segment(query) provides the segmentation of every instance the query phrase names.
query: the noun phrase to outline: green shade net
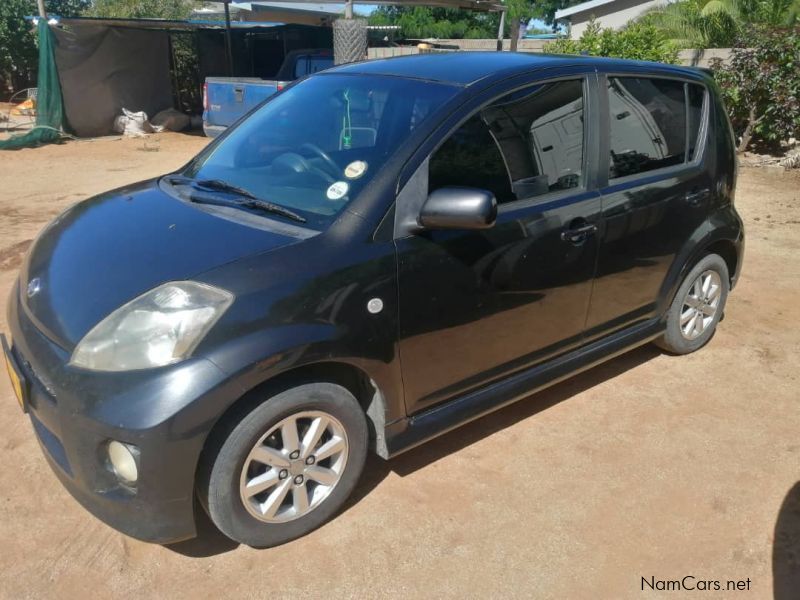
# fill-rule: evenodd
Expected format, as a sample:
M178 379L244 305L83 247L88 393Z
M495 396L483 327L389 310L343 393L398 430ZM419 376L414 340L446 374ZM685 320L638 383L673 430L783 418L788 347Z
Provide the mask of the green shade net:
M38 24L39 52L39 61L37 87L36 124L31 131L0 141L0 150L7 149L17 149L36 146L57 141L61 138L61 132L64 119L61 89L56 66L54 50L55 38L49 27L45 18L40 18Z

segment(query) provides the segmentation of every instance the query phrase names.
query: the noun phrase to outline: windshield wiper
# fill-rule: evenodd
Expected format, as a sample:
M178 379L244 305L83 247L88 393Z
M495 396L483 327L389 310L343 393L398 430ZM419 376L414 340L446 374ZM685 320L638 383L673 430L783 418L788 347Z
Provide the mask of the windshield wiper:
M255 200L259 200L252 192L219 179L208 179L206 180L196 180L193 182L196 186L212 190L228 192Z
M227 206L237 208L244 208L255 209L280 215L301 223L305 223L307 219L296 213L288 209L276 204L247 196L247 200L235 201L224 200L219 198L190 195L189 200L195 203L222 206Z
M166 178L170 183L191 185L208 190L227 192L247 199L240 201L228 201L216 198L189 195L189 200L196 203L254 209L280 215L298 222L306 223L307 219L295 212L282 206L260 199L251 192L247 190L218 179L204 180L196 180L182 176L173 176Z

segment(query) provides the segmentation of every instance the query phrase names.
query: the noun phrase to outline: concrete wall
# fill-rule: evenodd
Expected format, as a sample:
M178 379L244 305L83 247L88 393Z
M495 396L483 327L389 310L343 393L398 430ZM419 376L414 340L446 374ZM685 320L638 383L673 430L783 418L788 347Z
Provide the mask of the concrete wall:
M367 57L369 60L376 59L390 58L391 57L419 54L419 49L414 46L404 46L402 47L386 47L368 48Z
M679 57L681 64L690 66L709 67L713 58L719 58L726 62L730 59L732 49L722 48L701 50L687 49L679 51ZM480 40L436 40L437 43L459 46L460 50L469 51L487 50L492 51L496 50L496 40L484 39ZM407 47L368 48L368 59L388 58L394 56L418 54L420 50L414 46ZM543 45L548 42L544 40L520 40L520 51L527 52L543 52ZM508 49L508 40L505 40L505 49Z
M712 61L717 58L722 60L723 63L727 63L730 59L732 55L732 49L728 48L711 48L709 49L684 49L679 52L679 59L683 65L695 66L707 68L711 66Z
M466 51L496 51L497 45L497 39L437 39L429 41L439 44L458 47L458 49ZM420 53L416 47L407 47L374 48L368 48L368 58L371 59L406 55ZM544 45L550 40L524 40L519 40L518 47L518 51L527 52L543 52ZM504 50L508 50L510 46L510 40L506 39L503 42Z

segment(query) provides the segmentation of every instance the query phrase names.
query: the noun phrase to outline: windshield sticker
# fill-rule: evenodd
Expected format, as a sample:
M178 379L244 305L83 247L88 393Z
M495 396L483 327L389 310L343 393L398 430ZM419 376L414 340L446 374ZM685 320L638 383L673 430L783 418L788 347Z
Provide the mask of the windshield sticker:
M343 181L337 181L328 187L326 195L329 200L339 200L347 194L349 187L348 183Z
M368 166L366 162L358 160L359 161L354 161L347 165L344 171L344 175L349 179L356 179L362 176L366 171Z

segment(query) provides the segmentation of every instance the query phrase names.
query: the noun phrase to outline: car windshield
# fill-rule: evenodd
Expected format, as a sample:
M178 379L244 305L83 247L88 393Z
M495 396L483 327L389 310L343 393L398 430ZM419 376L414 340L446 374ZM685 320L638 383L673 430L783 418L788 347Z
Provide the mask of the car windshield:
M363 76L324 74L302 81L265 104L215 145L199 155L184 172L184 176L200 181L222 182L250 193L259 199L288 208L303 216L313 228L325 226L361 191L378 172L397 147L404 142L412 131L456 93L457 89L449 85L385 76Z

